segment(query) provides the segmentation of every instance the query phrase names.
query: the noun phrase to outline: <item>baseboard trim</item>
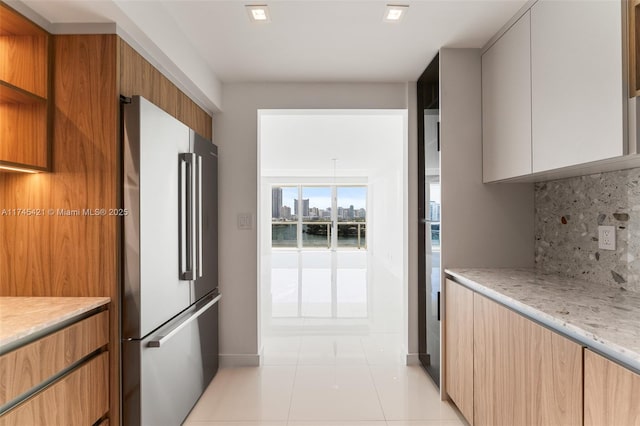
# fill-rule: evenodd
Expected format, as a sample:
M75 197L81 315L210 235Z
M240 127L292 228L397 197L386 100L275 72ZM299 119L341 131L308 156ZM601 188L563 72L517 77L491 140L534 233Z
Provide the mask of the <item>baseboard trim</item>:
M420 365L419 354L417 353L408 353L406 356L406 365L411 366L416 365Z
M220 354L219 359L220 367L224 368L229 367L255 367L260 366L260 354Z

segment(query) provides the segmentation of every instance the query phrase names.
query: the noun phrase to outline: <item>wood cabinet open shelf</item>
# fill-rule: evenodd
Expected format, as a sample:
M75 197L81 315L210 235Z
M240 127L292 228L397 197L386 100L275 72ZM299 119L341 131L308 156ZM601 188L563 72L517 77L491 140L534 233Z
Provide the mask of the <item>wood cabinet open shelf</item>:
M49 169L50 111L50 35L45 31L0 1L0 142L0 166L19 167L43 171Z
M46 105L47 99L13 85L7 82L0 80L0 103L5 104L5 103L24 104L42 104Z

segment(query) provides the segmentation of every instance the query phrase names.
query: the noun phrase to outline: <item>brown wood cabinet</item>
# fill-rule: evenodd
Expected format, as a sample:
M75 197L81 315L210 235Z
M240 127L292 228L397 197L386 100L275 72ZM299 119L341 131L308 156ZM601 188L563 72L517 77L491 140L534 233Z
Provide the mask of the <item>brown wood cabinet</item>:
M474 304L474 295L472 291L452 281L447 278L445 292L445 307L446 323L445 330L446 364L447 372L445 377L447 393L469 423L473 425L474 401L473 371L474 357L474 324L473 320Z
M0 356L0 375L2 379L2 386L0 386L0 406L5 404L82 359L98 349L107 345L109 338L109 332L108 311L103 311L29 344L21 347L4 355Z
M23 401L0 416L0 426L53 425L85 426L94 424L108 413L109 407L109 353L104 351L107 347L109 325L107 311L102 311L33 342L3 355L0 359L0 372L2 379L0 390L0 406L26 394L30 394L29 398Z
M49 113L50 103L49 99L50 37L48 33L1 2L0 3L0 166L7 168L14 167L35 170L47 170L49 163Z
M585 348L584 353L584 375L585 409L584 426L593 426L610 425L617 426L640 426L640 375L609 360Z
M123 40L119 40L120 74L120 93L125 96L141 95L209 140L212 140L212 119L210 115L195 104L187 95L182 92L137 52Z
M104 353L92 359L36 395L31 399L0 417L0 426L23 426L27 425L50 426L83 426L92 425L108 412L108 354Z

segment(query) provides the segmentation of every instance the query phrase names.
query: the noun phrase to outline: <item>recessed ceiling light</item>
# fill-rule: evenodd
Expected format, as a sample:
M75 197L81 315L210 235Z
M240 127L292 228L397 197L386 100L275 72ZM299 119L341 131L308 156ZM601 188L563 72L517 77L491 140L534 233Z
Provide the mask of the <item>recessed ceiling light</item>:
M383 20L386 22L399 22L404 16L409 6L407 5L392 5L388 4L386 7L385 14Z
M269 9L267 5L245 5L246 9L250 19L252 22L267 23L271 21L270 16Z

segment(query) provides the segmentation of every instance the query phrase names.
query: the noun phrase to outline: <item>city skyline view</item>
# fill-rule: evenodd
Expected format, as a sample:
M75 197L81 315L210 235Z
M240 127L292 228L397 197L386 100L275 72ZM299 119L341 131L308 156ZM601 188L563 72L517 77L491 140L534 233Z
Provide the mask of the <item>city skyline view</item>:
M337 198L337 216L339 220L366 220L366 204L367 188L363 186L336 186ZM330 186L317 187L313 186L302 186L302 217L306 219L322 219L331 220L332 191ZM299 186L274 186L272 190L272 219L280 221L287 220L296 220L298 216L298 210Z

